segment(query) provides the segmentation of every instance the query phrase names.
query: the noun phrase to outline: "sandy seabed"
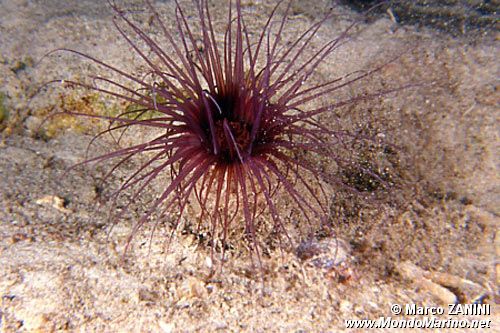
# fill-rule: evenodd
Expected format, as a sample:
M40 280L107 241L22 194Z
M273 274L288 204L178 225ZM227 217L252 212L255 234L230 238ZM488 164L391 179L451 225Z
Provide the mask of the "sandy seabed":
M178 332L182 331L323 332L345 330L345 319L374 319L391 315L390 304L417 304L425 306L445 306L449 303L491 303L492 316L463 316L459 318L492 320L491 326L498 329L498 286L500 239L497 232L500 212L499 151L498 35L481 38L453 38L437 31L398 25L387 15L360 25L360 32L322 65L315 79L323 80L373 66L396 54L400 56L365 84L351 89L375 89L381 85L429 82L349 109L346 126L369 123L383 130L388 139L399 147L395 173L400 181L397 191L380 196L380 202L373 206L334 191L333 212L336 238L312 240L322 249L318 255L335 262L327 267L293 249L275 250L263 258L263 269L252 267L248 252L235 246L221 274L210 275L210 248L196 241L195 235L179 232L166 252L167 226L160 225L150 243L148 226L134 239L132 248L122 261L123 249L137 215L132 214L117 225L109 237L106 209L98 209L98 185L107 168L87 164L65 175L65 169L84 159L87 145L96 131L91 123L75 124L73 120L49 121L50 137L39 138L39 124L49 111L65 105L77 108L114 108L112 101L54 87L30 100L42 83L55 78L81 78L98 70L97 66L69 55L54 55L37 64L45 53L59 47L75 48L116 65L140 73L144 67L112 26L113 11L98 1L72 1L62 4L13 0L0 3L0 83L3 139L0 148L0 326L4 332L99 331ZM291 39L324 11L325 1L315 1L309 6L293 5L293 22L284 30L284 38ZM344 7L334 7L338 18L327 22L315 41L316 45L342 32L357 15ZM272 6L258 1L244 3L249 29L258 30ZM137 18L147 25L148 14L143 4L128 1L122 5L135 11ZM157 2L159 12L172 12L171 2ZM224 12L225 1L213 2L214 12ZM112 175L109 186L117 186L123 173ZM159 185L153 185L145 200L154 196ZM106 145L97 145L93 150L104 153ZM135 139L147 137L149 133L137 133ZM184 7L191 7L191 1L181 1Z

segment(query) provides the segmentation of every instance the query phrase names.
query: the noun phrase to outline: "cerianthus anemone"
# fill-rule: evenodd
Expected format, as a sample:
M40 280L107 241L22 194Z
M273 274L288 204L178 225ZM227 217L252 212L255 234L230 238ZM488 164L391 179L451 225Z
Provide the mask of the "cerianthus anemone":
M259 226L263 218L269 221L270 230L280 244L291 241L286 221L280 212L276 197L286 197L305 222L327 222L329 214L329 200L320 169L314 160L327 159L343 166L351 163L351 156L340 156L334 148L350 140L367 140L342 129L335 129L319 121L322 115L342 106L389 93L394 90L377 91L370 94L362 94L342 100L332 97L337 90L369 77L384 66L328 80L320 84L310 84L310 79L321 63L347 40L354 23L337 37L322 43L320 47L311 48L313 38L329 18L329 14L300 33L294 42L284 42L282 32L288 21L290 2L276 5L257 35L247 29L241 1L229 1L225 30L217 31L206 0L194 1L197 13L194 23L177 3L174 17L161 17L150 3L146 1L154 22L161 32L163 41L159 42L147 34L123 11L111 4L116 14L115 25L118 31L149 68L145 76L139 77L76 50L67 50L89 59L104 69L122 77L120 81L102 76L92 77L94 84L66 81L71 86L81 86L114 96L137 107L117 116L93 115L111 123L106 133L142 127L158 131L158 135L152 139L121 148L84 162L116 161L111 173L135 157L147 156L147 160L129 173L112 198L127 190L130 194L130 201L121 212L126 211L161 174L169 177L162 190L135 224L129 239L149 220L175 216L174 226L178 225L188 206L194 204L199 208L197 224L209 232L213 249L218 240L223 255L229 232L236 225L241 226L252 252L260 263L262 246ZM311 102L320 99L329 100L325 105L311 107ZM359 169L378 179L379 175L358 165ZM173 20L175 28L169 29L164 20ZM120 219L120 213L115 213L113 219ZM281 5L284 15L277 15ZM341 187L340 179L334 178Z

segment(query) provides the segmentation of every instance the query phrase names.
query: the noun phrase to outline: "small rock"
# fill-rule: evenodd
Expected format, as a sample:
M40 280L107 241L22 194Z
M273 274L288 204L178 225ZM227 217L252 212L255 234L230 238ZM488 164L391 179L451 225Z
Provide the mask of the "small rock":
M151 302L155 302L159 297L158 293L155 291L151 291L147 289L143 288L144 289L140 289L138 295L139 301Z
M73 211L71 210L66 208L65 205L65 201L64 199L57 196L47 195L42 198L35 201L36 204L41 205L50 205L60 211L64 213L70 213Z
M319 241L313 239L303 242L297 247L296 252L297 255L300 259L311 263L318 268L331 269L348 260L350 250L346 242L339 239L327 238Z
M159 321L158 324L159 328L160 326L161 331L165 333L169 333L173 332L174 328L175 328L174 324L170 323L166 323L162 321Z
M354 313L358 315L363 315L365 313L362 307L361 306L358 306L354 307Z
M226 323L222 321L218 321L213 323L215 328L215 330L227 330L228 328L228 327L227 323Z
M345 313L352 313L353 306L350 302L346 300L341 300L339 306L340 312Z
M457 302L457 296L452 292L448 289L432 281L428 278L424 276L429 273L421 269L417 266L412 263L407 261L408 262L403 262L398 265L397 269L403 277L412 281L420 288L431 293L444 304L451 304Z
M202 281L194 277L189 277L184 280L181 286L178 291L179 298L183 298L188 299L197 298L204 299L208 297L208 293Z
M379 310L379 307L377 303L370 301L369 301L366 303L371 310Z
M205 264L207 268L212 269L213 265L213 262L210 256L207 256L205 259Z

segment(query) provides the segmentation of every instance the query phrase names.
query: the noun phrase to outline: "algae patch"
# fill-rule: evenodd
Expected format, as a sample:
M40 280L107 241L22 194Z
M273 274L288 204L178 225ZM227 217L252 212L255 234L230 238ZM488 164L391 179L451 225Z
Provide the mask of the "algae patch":
M6 100L7 98L6 94L2 92L0 92L0 126L1 126L5 119L6 120L8 116L8 111L6 106L5 105Z
M70 131L78 133L92 133L95 129L99 129L99 119L94 118L107 113L106 108L99 95L95 94L80 96L73 94L59 95L59 102L53 106L37 110L34 114L37 118L43 120L43 125L39 130L38 134L48 139L53 138L65 132Z
M105 102L101 94L97 93L87 94L82 96L77 94L69 93L71 94L61 94L57 103L51 106L37 110L33 115L43 124L37 131L39 135L47 139L50 139L68 131L71 131L82 134L94 134L99 131L109 128L110 124L101 117L120 118L137 121L151 119L163 115L156 110L146 110L132 103L120 102L110 104ZM115 121L114 125L118 125Z

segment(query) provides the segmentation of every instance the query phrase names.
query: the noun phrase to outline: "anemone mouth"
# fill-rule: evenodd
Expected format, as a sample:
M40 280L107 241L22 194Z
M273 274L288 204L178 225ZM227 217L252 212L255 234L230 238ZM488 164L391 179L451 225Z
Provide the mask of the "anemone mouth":
M235 120L231 121L226 118L216 120L214 127L216 140L220 150L218 153L220 161L226 163L241 163L240 159L238 155L248 150L251 142L250 136L251 130L251 125L240 120ZM246 158L242 154L241 159Z
M217 158L218 163L230 164L231 163L243 163L246 159L259 153L261 145L271 140L267 132L262 130L267 128L269 109L275 106L261 101L262 97L257 98L247 97L251 95L245 90L234 89L229 91L232 93L210 95L207 91L203 93L208 97L208 103L206 102L200 107L198 111L201 117L200 121L200 125L203 129L204 135L202 139L205 149L211 154ZM258 111L263 103L261 112ZM260 115L259 119L257 119L257 115Z

